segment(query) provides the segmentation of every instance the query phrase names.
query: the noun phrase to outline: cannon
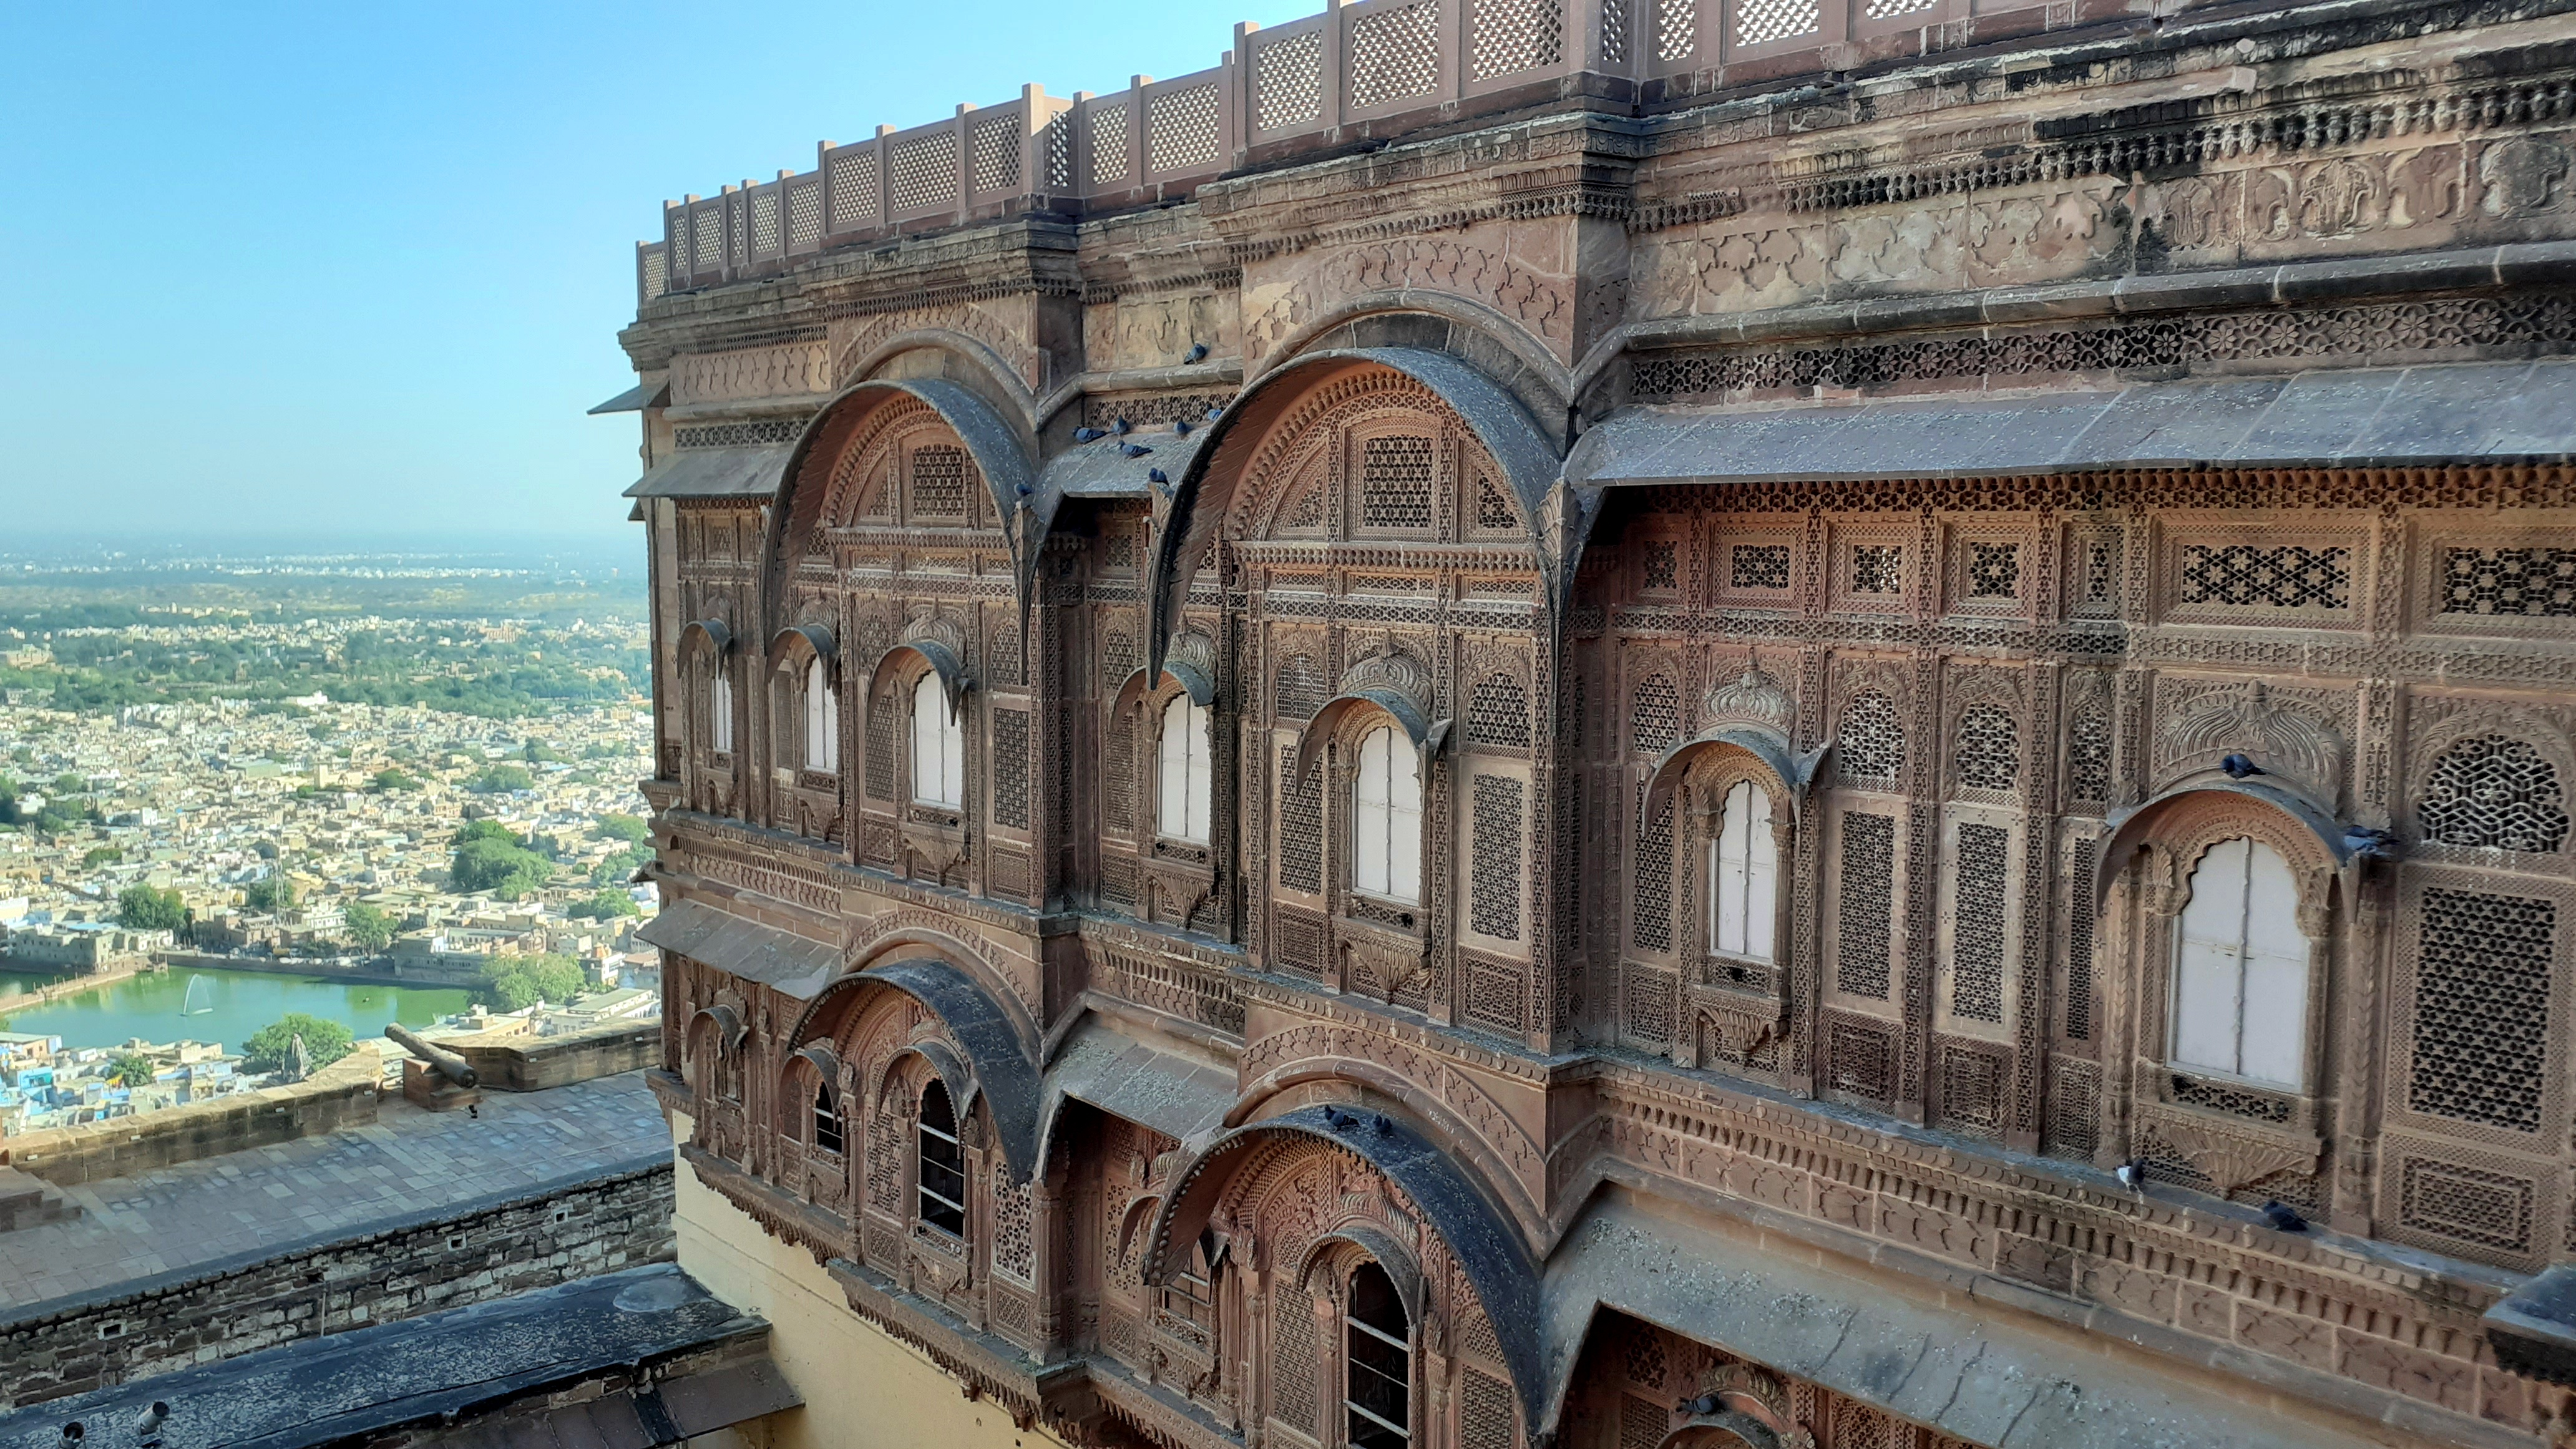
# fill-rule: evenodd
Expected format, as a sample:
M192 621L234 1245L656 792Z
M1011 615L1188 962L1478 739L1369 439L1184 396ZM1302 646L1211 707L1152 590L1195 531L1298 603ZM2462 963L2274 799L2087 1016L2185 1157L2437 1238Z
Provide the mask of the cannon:
M385 1034L412 1055L424 1061L458 1088L474 1088L477 1084L477 1073L462 1055L443 1047L430 1043L399 1023L386 1025Z

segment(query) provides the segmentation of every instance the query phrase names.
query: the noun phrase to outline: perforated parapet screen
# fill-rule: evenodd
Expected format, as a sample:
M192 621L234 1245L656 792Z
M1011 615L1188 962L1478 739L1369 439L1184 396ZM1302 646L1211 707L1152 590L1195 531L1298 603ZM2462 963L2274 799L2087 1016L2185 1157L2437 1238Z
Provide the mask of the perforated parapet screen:
M1440 0L1420 0L1417 4L1368 12L1351 22L1349 65L1351 107L1369 109L1411 97L1431 95L1438 89Z
M1361 523L1364 527L1424 531L1432 526L1433 442L1429 437L1400 435L1367 439L1363 446Z
M2428 888L2423 892L2414 1004L2413 1064L2407 1099L2415 1111L2516 1131L2539 1132L2548 1071L2547 1042L2556 906L2550 899Z
M1020 178L1022 132L1020 119L1015 115L1006 115L974 123L970 129L970 174L973 190L983 192L1017 186Z
M2426 839L2451 845L2529 853L2555 853L2566 840L2571 824L2556 768L2528 743L2496 734L2461 740L2444 751L2427 776L2418 810Z
M1962 824L1958 831L1953 934L1953 1014L1973 1021L2000 1022L2004 1018L2002 998L2009 835L2004 828L1980 824Z
M893 210L901 212L954 201L959 180L958 138L953 131L943 131L897 143L892 147L890 192Z
M1222 147L1218 86L1209 84L1157 95L1148 102L1148 168L1155 173L1212 166L1218 161Z
M843 229L872 223L878 212L878 157L871 149L834 155L828 172L832 193L831 220L834 229Z
M1521 935L1522 833L1526 787L1520 779L1480 774L1474 783L1471 873L1471 923L1478 932L1498 939L1517 940Z
M1957 727L1955 758L1960 784L1966 788L2009 792L2017 786L2020 760L2016 725L2010 713L1996 704L1977 704L1962 712Z
M2345 610L2350 607L2351 571L2350 550L2343 547L2232 545L2188 545L2181 548L2176 597L2184 604L2248 608Z
M1654 13L1656 58L1663 61L1676 61L1689 58L1696 48L1696 0L1656 0Z
M1841 847L1838 907L1837 988L1844 993L1878 999L1887 998L1890 989L1893 895L1894 817L1847 811L1841 817Z
M791 247L806 247L818 242L822 234L822 214L823 188L818 182L791 185L788 191L789 243Z
M1563 7L1558 0L1473 0L1471 70L1473 78L1480 81L1559 64L1563 53Z
M1829 1082L1833 1091L1866 1101L1885 1102L1893 1099L1893 1050L1887 1032L1851 1021L1835 1020L1830 1022L1827 1034Z
M1894 701L1882 691L1868 690L1855 695L1844 708L1840 732L1835 742L1840 772L1845 780L1891 786L1903 770L1905 754L1904 736Z
M1755 46L1815 33L1820 29L1820 0L1738 0L1735 13L1736 43L1745 46Z
M1254 111L1256 130L1269 131L1320 119L1322 107L1322 33L1319 28L1260 45L1254 55L1255 91Z
M1090 112L1091 178L1094 185L1111 184L1125 178L1131 169L1129 117L1127 105L1095 106Z
M2003 1071L2001 1062L1993 1055L1955 1044L1943 1044L1940 1068L1941 1111L1944 1124L1973 1136L1988 1137L1999 1135L2003 1113Z
M1029 827L1029 714L1025 709L996 709L992 713L993 762L993 820L998 825L1019 830Z
M775 189L756 194L752 199L751 212L752 245L755 252L764 256L781 250L780 217L780 195Z
M1531 737L1527 696L1519 681L1509 674L1495 673L1478 683L1471 694L1466 730L1469 743L1508 748L1526 748Z

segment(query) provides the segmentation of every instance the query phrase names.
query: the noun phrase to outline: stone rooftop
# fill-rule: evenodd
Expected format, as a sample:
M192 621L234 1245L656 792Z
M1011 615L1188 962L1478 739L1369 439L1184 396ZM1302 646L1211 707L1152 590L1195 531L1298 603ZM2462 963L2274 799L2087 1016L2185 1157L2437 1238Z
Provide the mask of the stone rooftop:
M477 1119L460 1112L432 1113L388 1095L374 1124L64 1189L83 1215L0 1234L0 1312L278 1252L296 1245L351 1237L384 1223L669 1154L669 1137L654 1100L638 1075L628 1073L530 1094L487 1093Z

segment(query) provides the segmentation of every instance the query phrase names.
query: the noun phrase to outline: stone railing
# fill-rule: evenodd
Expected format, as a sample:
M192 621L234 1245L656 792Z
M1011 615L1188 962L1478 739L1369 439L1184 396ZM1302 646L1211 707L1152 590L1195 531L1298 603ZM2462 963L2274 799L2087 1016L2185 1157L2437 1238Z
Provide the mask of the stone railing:
M663 239L637 244L638 302L736 279L770 275L817 251L901 232L964 224L1035 210L1104 211L1174 198L1227 171L1548 102L1594 97L1613 103L1662 105L1761 81L1831 72L2125 17L2140 20L2149 6L2121 0L1357 0L1269 30L1242 23L1218 66L1164 81L1137 75L1124 91L1055 99L1035 85L1001 106L960 106L952 118L850 144L818 143L816 168L665 204ZM2193 8L2197 0L2155 0L2156 15Z

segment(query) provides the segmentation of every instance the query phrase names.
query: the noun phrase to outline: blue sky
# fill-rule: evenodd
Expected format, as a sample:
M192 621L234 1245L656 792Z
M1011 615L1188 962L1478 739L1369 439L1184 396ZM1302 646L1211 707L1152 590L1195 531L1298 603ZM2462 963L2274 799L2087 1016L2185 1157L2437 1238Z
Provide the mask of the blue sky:
M750 6L639 4L84 3L13 5L0 46L0 425L0 545L55 536L367 544L619 536L636 467L633 418L585 418L582 410L632 383L613 334L633 317L632 242L658 232L660 199L812 164L816 139L846 140L1008 99L1031 81L1058 95L1123 86L1132 72L1174 76L1214 64L1238 19L1274 24L1321 8L1312 0L1043 5L1021 0Z

